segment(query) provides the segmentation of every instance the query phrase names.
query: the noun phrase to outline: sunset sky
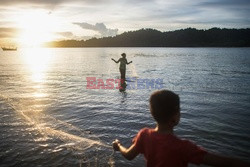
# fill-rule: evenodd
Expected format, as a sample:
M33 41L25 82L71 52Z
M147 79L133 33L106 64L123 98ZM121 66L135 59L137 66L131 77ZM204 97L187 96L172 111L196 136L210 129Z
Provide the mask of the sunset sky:
M213 27L228 28L250 28L250 0L191 0L125 0L0 0L0 45L9 45L14 43L18 45L29 46L32 42L32 45L37 46L44 42L53 40L72 39L80 40L95 37L113 36L128 31L137 30L143 28L151 28L163 31L168 31L191 27L199 29L208 29Z

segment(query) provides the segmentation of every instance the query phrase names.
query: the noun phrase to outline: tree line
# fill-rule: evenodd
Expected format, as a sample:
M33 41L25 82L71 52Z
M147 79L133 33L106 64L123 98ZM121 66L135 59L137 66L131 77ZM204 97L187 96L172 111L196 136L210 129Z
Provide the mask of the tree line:
M47 43L46 44L47 47L250 47L250 28L243 29L239 29L213 28L206 30L198 30L194 28L188 28L186 29L177 30L173 31L163 32L153 29L142 29L134 31L125 32L119 35L112 37L94 38L87 40L71 40L55 41Z

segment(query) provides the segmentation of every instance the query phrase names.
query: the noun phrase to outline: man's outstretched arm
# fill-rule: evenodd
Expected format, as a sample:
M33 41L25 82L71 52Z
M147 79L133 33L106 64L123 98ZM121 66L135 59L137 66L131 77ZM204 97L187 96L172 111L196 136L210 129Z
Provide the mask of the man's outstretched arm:
M133 62L131 61L125 64L127 64L127 65Z
M112 60L116 63L119 63L120 59L117 61L112 58L110 59Z

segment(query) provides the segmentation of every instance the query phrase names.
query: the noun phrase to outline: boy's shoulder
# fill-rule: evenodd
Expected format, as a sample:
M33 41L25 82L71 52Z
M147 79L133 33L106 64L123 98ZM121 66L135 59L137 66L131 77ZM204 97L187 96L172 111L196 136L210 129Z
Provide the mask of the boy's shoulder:
M155 129L145 127L145 128L140 129L138 133L139 134L148 134L153 132L154 130Z
M143 128L139 130L135 138L133 139L138 138L148 138L152 133L154 129L148 128Z
M155 131L155 129L149 128L147 127L140 129L137 135L140 136L148 137L152 135L154 136L165 138L167 138L171 140L175 143L179 143L178 144L183 146L190 145L196 145L193 141L183 138L180 137L173 134L162 134Z

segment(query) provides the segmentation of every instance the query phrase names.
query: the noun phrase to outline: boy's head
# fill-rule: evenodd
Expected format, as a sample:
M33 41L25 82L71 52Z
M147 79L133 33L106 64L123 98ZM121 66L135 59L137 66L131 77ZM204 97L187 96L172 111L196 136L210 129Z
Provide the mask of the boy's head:
M124 58L126 58L126 54L124 53L123 53L120 55Z
M179 121L180 113L180 100L178 95L171 91L167 90L161 90L154 92L151 96L149 101L150 103L150 110L153 117L159 125L160 124L165 124L174 119L175 122L174 125L177 125Z

